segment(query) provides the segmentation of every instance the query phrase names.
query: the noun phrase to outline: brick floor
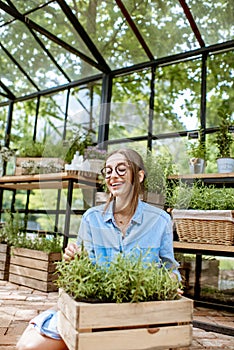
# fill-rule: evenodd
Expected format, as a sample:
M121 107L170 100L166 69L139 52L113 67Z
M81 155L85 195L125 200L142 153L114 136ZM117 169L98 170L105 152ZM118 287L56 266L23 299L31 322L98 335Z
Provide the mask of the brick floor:
M52 307L56 305L58 294L55 292L45 293L4 281L0 281L0 350L15 350L15 345L18 339L27 325L29 320L40 312ZM191 350L199 350L203 349L212 350L226 349L230 350L234 350L234 337L212 332L205 331L202 329L193 327L193 338L192 345L188 348ZM232 327L234 330L234 314L229 312L198 307L194 308L194 320L218 325Z

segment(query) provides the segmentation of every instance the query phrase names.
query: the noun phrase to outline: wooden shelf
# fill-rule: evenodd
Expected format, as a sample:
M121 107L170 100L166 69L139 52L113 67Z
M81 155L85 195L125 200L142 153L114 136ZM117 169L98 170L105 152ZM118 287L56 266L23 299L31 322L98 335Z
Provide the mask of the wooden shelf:
M29 190L36 189L54 189L67 188L69 182L73 182L75 188L76 187L84 188L91 187L96 187L100 182L97 177L95 173L91 173L85 172L77 174L69 175L65 172L61 173L42 174L30 175L6 176L0 177L0 189L18 190L19 189Z
M214 255L223 255L227 256L228 255L233 256L234 252L234 246L221 245L217 244L216 245L212 244L202 243L179 242L175 241L174 244L174 249L190 251L192 251L195 253L203 253Z
M188 174L172 175L168 177L168 180L176 181L181 180L181 181L191 183L195 181L200 179L201 180L206 184L213 184L217 186L221 186L225 184L225 186L230 186L232 187L234 183L234 173L232 172L230 173L223 173L197 174Z
M211 173L191 174L187 174L171 175L167 178L172 179L198 179L196 178L207 179L212 178L217 179L234 178L234 172L231 172L227 173Z

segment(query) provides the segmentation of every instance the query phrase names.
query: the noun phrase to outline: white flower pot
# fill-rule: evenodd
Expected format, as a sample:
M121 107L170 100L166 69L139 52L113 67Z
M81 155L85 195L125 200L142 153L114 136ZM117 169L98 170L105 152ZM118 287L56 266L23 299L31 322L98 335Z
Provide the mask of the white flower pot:
M234 158L218 158L217 161L218 172L221 173L225 173L234 172Z

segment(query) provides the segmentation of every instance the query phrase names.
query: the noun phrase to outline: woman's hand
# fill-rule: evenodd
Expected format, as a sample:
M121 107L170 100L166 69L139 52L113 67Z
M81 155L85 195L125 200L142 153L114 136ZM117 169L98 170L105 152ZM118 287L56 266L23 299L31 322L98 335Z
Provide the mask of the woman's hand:
M74 259L75 254L76 255L80 255L81 253L81 248L75 243L69 243L65 249L64 256L63 254L64 260L69 261L73 259Z

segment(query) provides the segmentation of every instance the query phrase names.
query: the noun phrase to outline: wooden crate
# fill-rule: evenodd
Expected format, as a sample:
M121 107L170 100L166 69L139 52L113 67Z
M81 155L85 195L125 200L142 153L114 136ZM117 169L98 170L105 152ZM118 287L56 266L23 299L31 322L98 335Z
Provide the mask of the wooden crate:
M70 350L137 350L176 349L188 347L191 343L192 339L192 314L193 304L192 300L182 297L178 300L172 301L164 301L116 304L112 303L103 303L95 304L77 302L61 289L58 300L58 328L61 335Z
M58 289L54 282L57 277L56 273L55 275L56 267L55 262L61 260L61 253L48 253L41 251L34 250L22 248L13 248L12 246L11 251L10 269L9 277L9 281L17 284L22 285L38 290L46 292L57 291Z
M1 243L0 246L0 280L8 280L9 278L9 273L10 255L10 247L6 244Z

